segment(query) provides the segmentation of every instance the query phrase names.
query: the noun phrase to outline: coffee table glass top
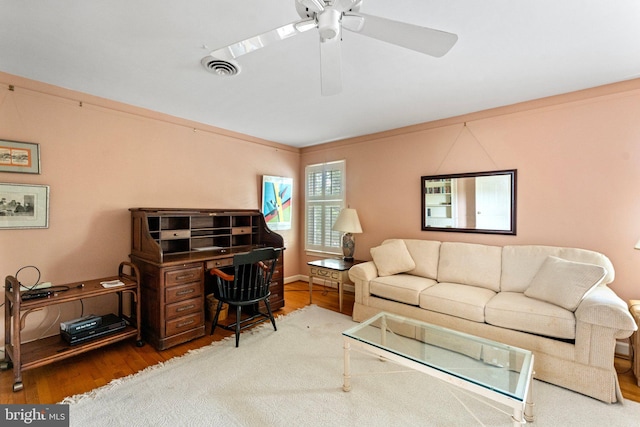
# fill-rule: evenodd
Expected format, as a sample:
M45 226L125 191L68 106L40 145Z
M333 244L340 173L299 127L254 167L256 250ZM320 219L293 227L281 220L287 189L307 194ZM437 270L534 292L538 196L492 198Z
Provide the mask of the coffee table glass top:
M370 319L343 332L344 336L370 345L425 366L434 369L520 401L526 398L532 367L532 355L530 351L514 347L396 315L382 312Z

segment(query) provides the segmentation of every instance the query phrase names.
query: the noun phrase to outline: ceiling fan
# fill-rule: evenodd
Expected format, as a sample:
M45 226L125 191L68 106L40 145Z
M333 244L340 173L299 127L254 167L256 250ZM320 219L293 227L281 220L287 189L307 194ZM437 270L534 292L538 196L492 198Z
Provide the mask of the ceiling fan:
M342 29L346 29L369 37L393 44L435 57L441 57L451 49L458 39L456 34L370 15L358 12L363 0L295 0L296 9L302 19L269 31L215 50L201 60L202 65L208 70L217 75L235 75L241 70L235 59L243 55L265 47L271 44L297 35L315 28L320 32L321 93L326 96L336 94L342 91L341 72L341 53L340 48Z

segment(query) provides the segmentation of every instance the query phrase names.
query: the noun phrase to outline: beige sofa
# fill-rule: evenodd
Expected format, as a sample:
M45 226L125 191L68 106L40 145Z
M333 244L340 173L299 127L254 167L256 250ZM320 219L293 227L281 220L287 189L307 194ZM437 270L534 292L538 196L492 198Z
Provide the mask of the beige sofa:
M348 273L355 286L354 321L362 321L381 311L399 314L533 351L535 358L535 377L609 403L622 400L614 364L616 340L629 337L637 328L626 304L607 285L614 280L614 267L604 254L582 249L532 245L498 247L476 244L403 239L391 239L371 250L373 260L355 265Z

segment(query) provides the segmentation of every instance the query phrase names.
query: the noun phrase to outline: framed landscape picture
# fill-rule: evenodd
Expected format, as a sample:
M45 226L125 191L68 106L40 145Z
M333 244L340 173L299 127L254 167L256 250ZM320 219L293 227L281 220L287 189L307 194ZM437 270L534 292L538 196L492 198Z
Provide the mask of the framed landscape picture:
M12 172L40 174L40 155L39 144L4 140L0 140L0 172Z
M273 230L286 230L291 228L291 213L292 185L293 179L284 177L268 176L263 176L262 209L263 214L268 227Z
M43 185L30 185L22 184L0 183L0 229L44 228L48 228L49 194L49 186Z

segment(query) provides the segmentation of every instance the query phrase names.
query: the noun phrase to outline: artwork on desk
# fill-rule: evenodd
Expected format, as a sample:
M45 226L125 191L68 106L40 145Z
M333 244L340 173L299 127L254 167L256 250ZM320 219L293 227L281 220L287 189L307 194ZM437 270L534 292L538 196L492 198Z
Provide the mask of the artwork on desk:
M39 144L4 140L0 140L0 172L12 172L40 174L40 163Z
M48 228L49 194L49 186L43 185L33 185L6 183L0 183L0 229L41 228Z
M263 176L262 209L263 214L268 227L273 230L286 230L291 228L291 211L292 189L293 178L269 176Z

